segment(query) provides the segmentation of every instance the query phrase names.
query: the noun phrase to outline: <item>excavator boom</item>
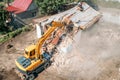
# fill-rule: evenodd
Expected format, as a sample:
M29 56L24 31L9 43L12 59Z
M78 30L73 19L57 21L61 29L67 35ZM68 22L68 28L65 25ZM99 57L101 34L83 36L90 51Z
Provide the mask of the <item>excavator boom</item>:
M51 35L54 30L55 32L55 29L59 27L63 27L65 24L61 22L57 22L53 21L52 23L52 27L51 25L48 29L39 40L36 46L36 47L35 51L36 49L35 54L35 58L38 59L40 54L41 54L40 48L41 49L43 44L46 40L49 36L50 38L50 34Z

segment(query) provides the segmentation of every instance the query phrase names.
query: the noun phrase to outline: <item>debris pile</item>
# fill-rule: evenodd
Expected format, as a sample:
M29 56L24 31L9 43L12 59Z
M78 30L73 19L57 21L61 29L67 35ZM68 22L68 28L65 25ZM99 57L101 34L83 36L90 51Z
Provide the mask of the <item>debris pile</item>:
M64 12L54 15L50 17L48 17L44 19L40 20L42 19L35 19L34 22L39 24L40 27L44 27L45 26L53 21L64 21L68 22L71 21L74 25L74 27L80 27L81 29L85 29L89 27L95 23L96 21L100 19L101 15L101 13L95 10L87 4L84 2L83 1L82 8L83 6L83 11L82 11L78 9L79 7L80 2L79 4L78 2L78 5Z
M79 5L80 4L82 3L78 3L78 5L74 7L69 10L66 11L52 16L51 17L47 17L41 20L42 19L37 19L33 20L38 24L35 24L38 29L39 26L39 29L37 33L39 37L44 31L45 32L47 27L48 26L52 23L50 22L55 21L64 22L68 25L64 27L67 29L60 34L62 34L61 38L58 39L61 39L62 37L62 40L58 46L57 44L57 54L54 54L53 59L54 57L54 62L48 70L52 71L51 75L54 71L54 74L60 74L60 77L64 77L68 75L73 75L70 73L66 73L66 75L64 75L60 73L64 73L64 69L70 70L67 72L74 72L74 69L69 69L70 65L71 64L76 63L74 62L78 60L74 58L73 55L70 56L71 51L75 48L78 47L77 44L75 45L72 44L76 42L80 42L79 41L81 34L82 30L84 30L90 27L91 26L101 18L101 13L95 10L87 4L83 2L82 4L82 9L83 9L81 12L80 8L81 8ZM82 55L80 58L79 56L79 61L81 62L83 60ZM73 57L74 61L72 61L68 58ZM43 31L43 32L42 32L38 34L39 31ZM58 28L55 32L59 31L59 30ZM54 47L54 45L50 46L48 47ZM69 54L69 56L65 56L67 55ZM77 53L76 55L78 55ZM75 41L76 40L78 41ZM76 70L77 72L77 69Z
M52 21L56 21L63 22L67 24L68 25L64 27L67 28L66 30L61 32L60 35L62 35L62 39L64 37L66 37L62 40L61 44L63 45L59 45L58 50L63 52L64 53L68 53L68 50L69 52L72 48L73 36L75 36L77 32L81 30L85 30L85 29L90 27L91 26L101 18L101 13L95 10L87 4L84 2L81 3L83 4L79 3L78 4L78 5L64 12L54 15L50 17L47 17L41 20L42 19L35 19L34 22L38 24L35 24L37 29L37 33L40 38L42 35L46 30L51 23ZM57 42L60 38L58 39L57 37L54 41L56 44ZM82 9L81 11L81 7L82 5ZM64 34L67 36L63 36ZM58 28L56 31L57 33ZM39 26L39 30L38 28Z

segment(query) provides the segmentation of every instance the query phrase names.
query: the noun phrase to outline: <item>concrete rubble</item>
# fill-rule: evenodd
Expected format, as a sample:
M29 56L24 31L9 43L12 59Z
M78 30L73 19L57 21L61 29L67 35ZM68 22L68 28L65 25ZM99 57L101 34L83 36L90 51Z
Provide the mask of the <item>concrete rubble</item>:
M91 26L100 19L102 15L101 14L101 13L95 10L87 4L85 3L82 4L83 10L82 12L79 8L79 5L81 3L77 3L79 4L77 5L74 7L64 12L62 12L58 14L48 17L47 17L43 19L35 19L34 22L37 23L37 29L38 27L39 24L39 28L44 30L44 26L45 27L51 23L52 21L56 21L63 22L67 23L67 26L64 26L68 28L68 26L72 27L72 31L70 33L69 30L66 34L66 31L62 31L63 36L64 34L65 32L66 36L65 37L64 35L62 40L58 46L57 44L57 51L56 53L58 54L54 54L52 59L54 62L48 70L49 72L49 70L53 72L55 71L56 74L60 74L63 78L63 75L60 73L63 73L63 69L68 69L70 64L72 64L71 60L69 58L71 57L67 57L65 56L71 53L73 49L77 48L79 46L75 45L72 44L76 43L77 45L76 41L79 42L79 40L81 36L80 33L81 35L82 30L84 30L90 27ZM47 46L48 50L48 51L55 47L56 46L51 44ZM79 56L79 61L83 61L83 57L82 54L80 58ZM38 30L36 31L38 32L43 30L41 30L36 29ZM68 71L72 72L74 71L70 71L73 69L68 70ZM37 32L38 35L39 37L40 35L38 34ZM43 32L39 33L41 34ZM59 37L58 41L60 39ZM65 65L66 63L67 65L67 66ZM72 25L71 23L72 21ZM74 40L75 38L76 40ZM68 72L67 74L69 74ZM72 58L72 55L71 56Z
M64 12L62 12L58 14L54 15L50 17L48 17L42 20L41 19L39 20L40 19L35 19L34 22L42 25L39 26L46 26L44 25L48 24L53 21L61 21L68 17L69 17L69 19L73 22L75 27L79 27L83 29L87 28L91 26L93 24L98 20L100 19L101 15L101 13L95 10L87 4L85 3L84 2L82 6L84 10L82 11L81 11L77 8L80 6L78 6L80 3L78 5Z
M73 32L70 34L66 36L68 37L64 39L66 40L63 40L61 44L63 44L58 46L60 47L58 47L60 52L64 53L68 53L72 48L72 44L73 40L72 39L73 35L75 35L79 30L80 29L84 30L85 29L90 27L91 26L100 19L102 15L101 14L101 13L95 10L87 4L84 2L83 1L82 8L83 6L83 11L80 10L79 7L80 9L79 5L82 3L77 3L79 4L74 7L64 12L62 12L58 14L48 17L47 17L43 19L35 19L34 22L37 23L36 29L37 27L38 29L38 26L44 30L45 26L49 24L53 21L57 21L64 22L68 23L69 26L70 22L69 24L70 20L73 24L72 26L73 28ZM43 34L39 33L38 32L42 31L43 30L37 29L37 34L39 36ZM70 37L72 38L67 38Z

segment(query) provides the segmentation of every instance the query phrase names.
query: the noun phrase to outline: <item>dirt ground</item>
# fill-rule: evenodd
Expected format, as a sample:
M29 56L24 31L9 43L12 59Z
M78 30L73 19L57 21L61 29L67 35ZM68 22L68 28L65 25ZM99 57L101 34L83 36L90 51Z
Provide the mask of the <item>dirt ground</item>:
M15 59L17 59L17 57L22 55L24 51L24 48L31 44L34 44L36 39L36 34L34 28L33 30L29 32L25 32L14 38L2 44L0 44L0 80L20 80L20 79L15 72ZM8 47L11 46L13 47Z
M79 31L77 35L74 37L74 41L72 46L72 50L70 52L66 53L55 54L55 62L46 70L41 73L36 79L37 80L120 80L120 53L119 55L120 49L119 50L120 44L120 10L116 9L108 8L101 8L101 12L103 13L103 16L98 23L97 23L92 27L84 31ZM24 52L24 48L29 45L35 43L36 39L36 33L34 29L32 31L23 33L20 35L9 41L2 44L0 44L0 80L20 80L20 78L16 75L15 70L15 62L14 64L15 59L19 56ZM10 46L8 45L12 45L11 49Z

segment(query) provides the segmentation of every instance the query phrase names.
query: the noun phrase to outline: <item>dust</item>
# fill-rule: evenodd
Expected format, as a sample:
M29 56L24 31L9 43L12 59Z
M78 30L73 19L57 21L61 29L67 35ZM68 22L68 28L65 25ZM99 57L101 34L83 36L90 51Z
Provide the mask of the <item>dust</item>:
M120 53L119 55L120 49L119 50L120 44L120 33L119 10L109 9L107 8L101 9L103 13L103 14L107 12L107 14L103 15L103 18L96 24L92 27L84 31L79 31L79 32L72 40L70 37L70 39L72 43L72 50L71 47L68 53L64 53L60 52L59 54L55 54L54 56L55 58L55 62L47 69L41 73L39 75L37 79L35 80L120 80ZM23 55L20 53L23 53L25 47L29 45L34 43L36 39L36 34L35 30L28 33L23 33L12 40L3 44L0 45L0 68L3 67L5 68L1 70L0 71L0 79L3 80L20 80L19 78L14 71L15 65L14 61L18 56ZM8 50L6 50L6 45L8 45L8 43L14 45ZM111 16L106 18L106 15L108 15L108 14ZM112 19L111 17L112 15ZM115 22L114 20L115 18Z
M55 61L46 71L42 73L44 78L43 80L54 80L52 79L59 80L120 80L120 53L119 55L120 49L119 50L120 44L120 28L119 21L116 22L116 20L119 20L119 13L118 16L113 16L116 15L116 11L114 13L111 8L111 10L107 10L109 15L116 18L107 17L107 19L105 19L107 15L103 15L103 18L97 23L92 27L84 31L79 31L72 40L72 49L67 53L60 53L55 56ZM41 77L40 75L36 80L40 80L40 76ZM118 9L117 13L120 11ZM114 20L115 18L115 22ZM48 77L45 77L46 76ZM52 77L53 76L55 77Z

